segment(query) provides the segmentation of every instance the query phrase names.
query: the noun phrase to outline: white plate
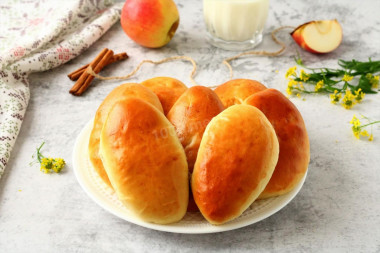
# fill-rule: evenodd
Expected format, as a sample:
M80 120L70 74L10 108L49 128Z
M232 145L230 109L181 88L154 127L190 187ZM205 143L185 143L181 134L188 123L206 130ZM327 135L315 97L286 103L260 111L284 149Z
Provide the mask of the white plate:
M129 222L152 229L169 232L178 233L196 234L222 232L239 228L255 223L272 215L288 204L296 195L300 190L305 180L306 175L296 187L290 192L284 195L263 200L256 201L239 217L225 224L217 226L211 225L204 219L200 213L187 213L181 221L173 224L165 225L161 225L144 222L131 214L128 210L118 199L114 191L103 182L94 169L89 159L88 150L88 146L89 138L93 122L91 119L82 130L77 139L74 147L73 158L74 171L79 183L86 193L99 205L111 213Z

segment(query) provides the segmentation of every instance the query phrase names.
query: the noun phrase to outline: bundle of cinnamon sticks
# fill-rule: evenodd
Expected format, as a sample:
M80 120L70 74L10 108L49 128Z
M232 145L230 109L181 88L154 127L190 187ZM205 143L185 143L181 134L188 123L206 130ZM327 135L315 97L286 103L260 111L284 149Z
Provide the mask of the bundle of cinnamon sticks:
M79 96L83 94L87 89L91 83L94 77L86 71L91 67L94 72L98 73L106 66L117 61L123 60L128 58L128 54L124 52L119 54L114 54L114 52L108 48L104 48L91 63L85 65L69 74L68 73L68 77L72 80L76 82L70 90L69 92L74 95Z

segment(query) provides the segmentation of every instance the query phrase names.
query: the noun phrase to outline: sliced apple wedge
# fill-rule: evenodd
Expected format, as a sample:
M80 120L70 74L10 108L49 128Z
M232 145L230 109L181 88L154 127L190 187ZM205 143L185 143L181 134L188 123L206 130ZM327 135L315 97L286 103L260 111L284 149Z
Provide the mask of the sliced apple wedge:
M330 20L312 21L299 26L291 33L291 35L297 44L307 51L314 53L327 53L332 51L336 49L340 44L342 40L343 35L342 28L338 21L335 18L334 20Z

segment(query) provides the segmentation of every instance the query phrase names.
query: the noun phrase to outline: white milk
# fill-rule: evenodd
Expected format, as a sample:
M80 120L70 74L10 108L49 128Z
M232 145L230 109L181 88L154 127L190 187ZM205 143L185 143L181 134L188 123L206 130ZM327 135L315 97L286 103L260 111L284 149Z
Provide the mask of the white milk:
M254 40L259 36L261 42L263 29L267 18L269 7L269 0L203 0L203 10L207 31L213 36L226 41L238 41L240 42L250 40Z

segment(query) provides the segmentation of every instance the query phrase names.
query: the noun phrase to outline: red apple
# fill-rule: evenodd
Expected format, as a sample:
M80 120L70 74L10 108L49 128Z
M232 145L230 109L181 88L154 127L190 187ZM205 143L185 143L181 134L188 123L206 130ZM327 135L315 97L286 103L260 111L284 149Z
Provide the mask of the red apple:
M342 27L336 19L333 20L312 21L299 26L291 33L291 35L297 44L307 51L314 53L327 53L332 51L336 49L340 44L343 36Z
M173 37L179 25L179 14L175 3L171 0L126 0L121 13L121 25L126 34L137 43L145 47L156 48L166 45Z

